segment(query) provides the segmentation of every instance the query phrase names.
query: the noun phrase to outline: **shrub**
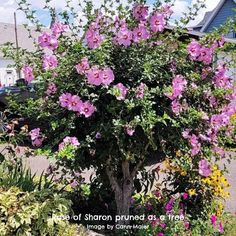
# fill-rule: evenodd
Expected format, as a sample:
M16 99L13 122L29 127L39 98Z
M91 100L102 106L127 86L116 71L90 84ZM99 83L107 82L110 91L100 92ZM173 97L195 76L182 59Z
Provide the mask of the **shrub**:
M67 216L70 212L70 202L58 194L56 194L49 190L35 191L30 193L21 191L18 187L12 187L8 189L1 187L0 190L0 227L1 235L5 236L10 235L22 236L27 235L56 235L67 235L74 236L76 232L76 227L69 224L68 221L62 220L55 217Z

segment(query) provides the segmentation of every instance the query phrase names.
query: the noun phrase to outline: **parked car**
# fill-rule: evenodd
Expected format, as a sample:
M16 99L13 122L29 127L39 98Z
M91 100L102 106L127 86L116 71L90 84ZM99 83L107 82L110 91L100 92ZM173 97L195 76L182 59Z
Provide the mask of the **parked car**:
M0 111L4 111L8 104L8 99L7 101L8 96L13 95L18 95L19 102L22 102L29 98L34 98L35 96L35 85L33 84L27 84L27 83L24 79L21 79L17 80L15 85L13 86L1 87L0 90Z

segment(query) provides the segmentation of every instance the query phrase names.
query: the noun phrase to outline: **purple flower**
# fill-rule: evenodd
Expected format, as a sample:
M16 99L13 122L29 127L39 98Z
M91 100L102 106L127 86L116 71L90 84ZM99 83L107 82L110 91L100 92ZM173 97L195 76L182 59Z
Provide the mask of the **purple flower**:
M190 223L188 222L184 222L184 226L186 230L189 230L190 226Z
M47 70L51 70L55 69L58 65L58 61L55 55L45 55L43 58L43 67L47 72Z
M165 236L164 233L160 232L158 232L156 236Z
M152 17L151 15L150 22L151 30L156 33L157 32L162 32L164 30L166 23L165 17L164 14L156 12Z
M87 76L87 80L89 84L98 86L101 85L102 81L101 73L99 72L101 72L97 67L93 67L89 70L88 71Z
M196 60L199 56L200 55L201 45L196 40L192 40L192 42L188 45L187 49L189 54L191 57L191 58Z
M36 128L34 129L29 132L31 139L32 140L34 140L40 136L40 128Z
M219 225L219 229L220 233L224 233L224 228L222 222L220 221Z
M190 141L190 143L192 147L191 153L193 157L194 156L197 155L200 151L201 147L201 143L199 141L198 137L194 134L192 134L189 141Z
M29 132L30 138L31 136L32 145L38 147L42 145L43 139L41 136L40 128L36 128L32 130Z
M128 89L121 83L119 83L113 87L117 88L119 90L119 94L120 95L116 96L117 100L125 100L125 98L127 94Z
M102 136L100 132L97 132L95 137L97 138L95 139L101 139Z
M187 200L189 198L189 194L187 193L183 193L183 195L182 195L184 200Z
M71 100L72 94L68 93L63 93L59 98L59 100L61 107L66 108L68 108L69 104L69 103Z
M75 95L71 96L69 98L68 107L67 105L68 110L71 110L75 112L80 112L82 108L83 104L83 103L80 98L79 96Z
M203 47L205 46L201 47L200 52L200 54L198 60L203 62L204 64L208 65L212 62L213 54L213 50L211 48Z
M75 188L80 184L75 180L72 181L74 182L71 182L70 186L73 188Z
M48 34L50 33L44 32L38 37L38 42L41 47L45 48L45 47L50 49L52 50L56 50L54 49L58 48L58 42L57 38L53 35Z
M178 115L181 111L182 113L183 107L180 103L179 101L175 100L173 100L171 104L171 106L173 113L174 113Z
M48 85L48 87L46 91L46 94L49 96L56 93L57 89L56 85L52 82L51 81Z
M170 5L166 4L161 7L161 12L165 15L163 16L168 17L172 15L173 14L173 10L172 10Z
M34 78L33 72L33 68L28 65L25 65L24 67L23 65L22 72L24 76L24 78L29 84L33 79L34 81L35 76Z
M80 146L80 144L77 138L76 137L72 137L66 136L63 140L63 142L59 144L59 150L61 150L66 146L64 145L68 145L68 144L73 146L76 147Z
M95 106L88 101L87 101L85 102L84 102L82 106L81 113L82 114L87 118L92 116L92 115L96 110Z
M68 28L68 26L59 22L55 22L52 27L52 31L53 35L57 36L61 34L62 33L66 32Z
M132 32L125 26L126 27L121 27L116 36L116 42L120 45L122 45L126 47L131 45L132 36Z
M103 69L101 72L100 70L100 74L99 77L101 78L102 84L107 85L111 84L114 80L115 78L113 71L109 68L107 68Z
M91 27L92 28L89 28L85 35L85 39L89 48L94 49L99 48L101 44L103 39L102 40L102 36L99 33L99 32L95 30Z
M88 63L88 58L85 57L81 59L80 63L75 66L76 69L78 73L82 75L85 74L86 74L86 73L90 68L89 61Z
M210 166L209 162L207 160L203 159L201 161L200 160L198 164L199 170L199 174L205 177L208 177L211 173L212 172Z
M211 220L211 224L215 227L217 219L216 215L212 214L214 215L211 215L210 220Z
M126 125L126 132L129 136L133 136L133 135L135 131L135 129L128 125L127 127Z
M140 21L144 21L148 15L148 6L146 6L142 4L135 4L133 8L133 15L136 19Z
M171 212L173 208L174 203L174 199L170 199L169 201L165 206L166 213L167 212Z
M140 24L138 27L134 28L133 33L133 38L134 42L138 42L137 43L143 40L147 40L150 36L150 35L146 27L144 26L146 25Z
M140 98L141 100L144 96L145 88L145 84L143 83L139 83L141 84L137 87L136 94L136 98Z

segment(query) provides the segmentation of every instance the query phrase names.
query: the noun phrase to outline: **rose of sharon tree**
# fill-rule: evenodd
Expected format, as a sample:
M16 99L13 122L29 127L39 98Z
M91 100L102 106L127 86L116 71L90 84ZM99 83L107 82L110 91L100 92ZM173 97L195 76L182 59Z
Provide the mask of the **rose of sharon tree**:
M42 31L37 43L39 48L36 53L22 54L23 62L19 62L26 81L31 82L40 78L38 99L30 99L19 109L21 114L34 120L38 126L29 133L34 147L46 145L57 149L55 154L60 163L74 171L93 167L104 184L109 180L110 187L114 193L118 215L129 215L131 197L135 190L134 183L140 170L144 170L145 161L162 154L169 160L180 159L180 156L188 156L191 161L191 176L207 177L212 173L211 165L215 159L220 158L223 152L224 136L230 137L233 129L230 120L236 109L230 102L235 96L235 88L227 73L226 64L213 64L213 55L224 43L224 38L220 36L214 39L190 40L187 43L180 38L184 31L179 26L171 30L167 30L168 21L172 13L171 4L157 5L151 8L141 1L137 4L132 2L125 7L120 3L114 12L114 6L107 7L112 1L108 2L98 10L94 11L89 1L83 8L88 22L80 27L84 30L76 35L77 25L69 25L68 14L64 22L55 22L50 32Z

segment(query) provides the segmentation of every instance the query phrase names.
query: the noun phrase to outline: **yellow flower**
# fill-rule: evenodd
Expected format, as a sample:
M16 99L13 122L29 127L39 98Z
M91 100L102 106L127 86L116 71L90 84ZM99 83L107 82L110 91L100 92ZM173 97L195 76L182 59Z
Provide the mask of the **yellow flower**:
M190 196L196 195L196 189L189 189L188 192Z
M176 153L176 154L177 157L181 157L182 155L182 153L179 149Z
M181 171L180 175L182 176L186 176L187 174L188 173L184 170L182 171Z

